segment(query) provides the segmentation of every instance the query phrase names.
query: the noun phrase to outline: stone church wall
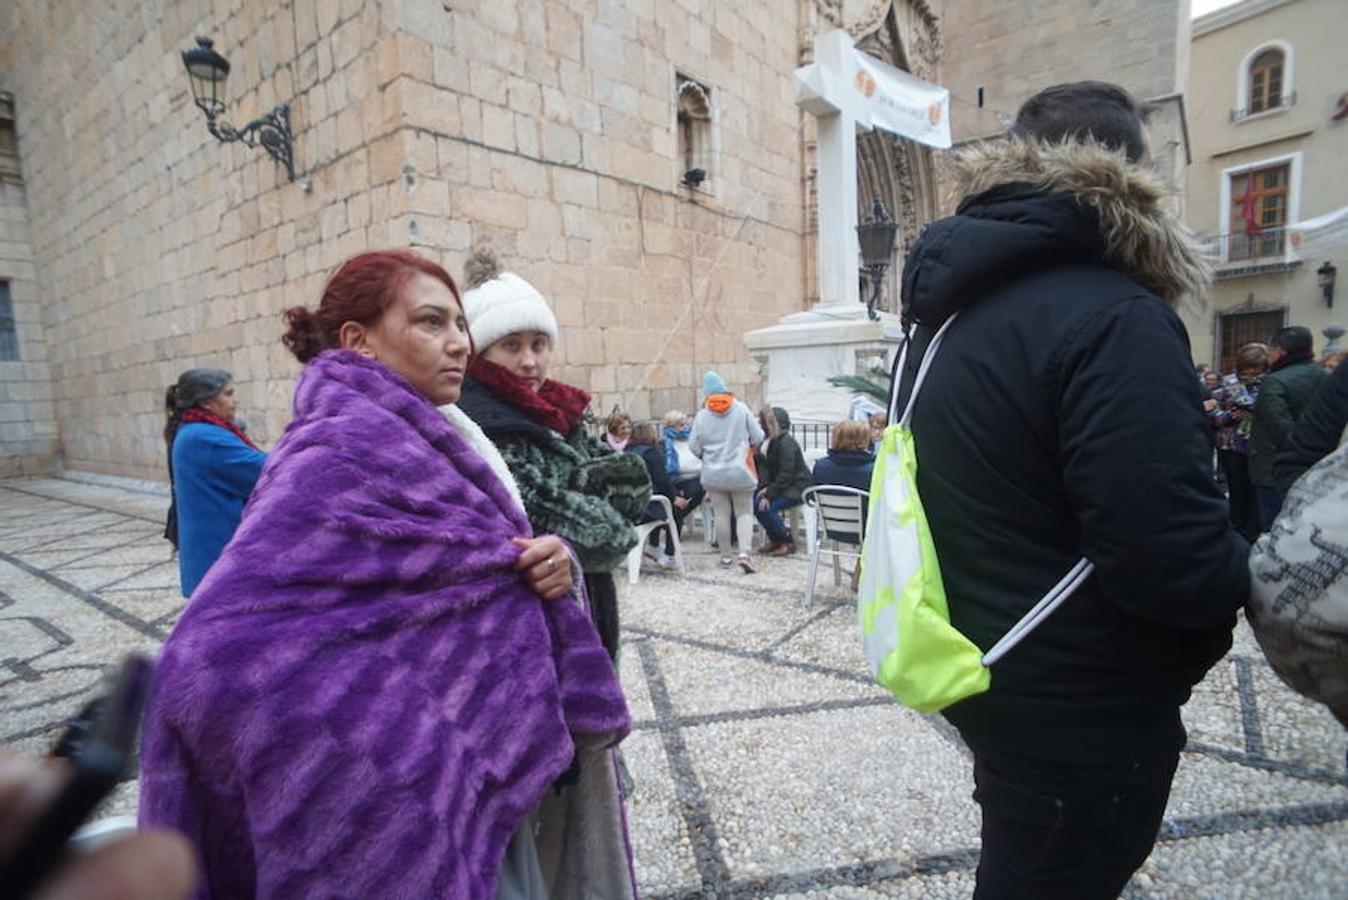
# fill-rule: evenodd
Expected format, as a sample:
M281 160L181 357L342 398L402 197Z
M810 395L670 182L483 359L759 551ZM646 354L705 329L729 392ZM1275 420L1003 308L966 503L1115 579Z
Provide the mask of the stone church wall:
M436 0L196 0L83 4L17 0L0 6L0 89L14 92L33 260L17 260L31 281L19 295L41 309L34 365L44 344L66 468L162 479L162 391L183 369L210 364L233 371L252 434L269 445L286 424L297 365L279 343L281 310L316 301L326 276L341 259L367 248L410 245L440 259L457 276L470 247L483 241L553 300L563 331L556 374L595 392L600 412L620 403L639 417L692 406L702 370L714 365L752 400L758 380L739 335L803 307L800 119L788 75L798 62L798 5L765 0L739 3L590 0L443 2ZM297 167L313 187L307 193L261 151L215 141L192 102L179 53L207 34L232 63L226 117L236 128L280 103L290 102ZM681 187L674 112L676 71L711 88L715 99L708 192ZM52 419L34 407L21 414L49 439Z
M59 451L59 440L49 367L38 298L36 274L28 233L27 214L23 185L15 180L0 179L0 282L7 282L12 307L17 343L17 360L0 360L0 476L40 473L52 469Z

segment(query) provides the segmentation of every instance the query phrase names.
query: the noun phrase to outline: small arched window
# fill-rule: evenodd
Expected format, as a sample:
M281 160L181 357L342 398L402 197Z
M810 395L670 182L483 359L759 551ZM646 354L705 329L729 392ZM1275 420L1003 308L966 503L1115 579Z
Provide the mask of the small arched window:
M711 92L709 88L681 75L676 75L678 150L682 181L686 186L706 190L710 189L712 146L711 130L713 113Z
M1285 55L1281 49L1271 48L1261 52L1253 58L1249 66L1248 85L1249 93L1248 108L1250 115L1282 107L1283 96Z

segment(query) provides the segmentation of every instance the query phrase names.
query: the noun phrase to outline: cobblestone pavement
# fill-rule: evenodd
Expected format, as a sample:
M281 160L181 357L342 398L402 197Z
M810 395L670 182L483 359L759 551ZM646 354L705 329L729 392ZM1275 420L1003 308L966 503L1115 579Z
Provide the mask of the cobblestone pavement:
M751 577L717 568L715 556L692 535L686 576L646 571L638 586L621 588L624 641L621 669L635 724L623 750L636 787L629 807L640 881L648 898L969 897L978 847L978 818L966 751L944 720L904 710L869 682L858 647L852 606L826 573L814 606L804 604L805 560L769 560ZM1126 898L1348 897L1348 778L1344 773L1345 734L1328 713L1286 690L1268 668L1243 625L1232 652L1198 688L1184 715L1191 739L1177 775L1160 842L1125 894ZM0 480L0 740L36 753L56 736L64 720L96 691L101 670L129 650L154 651L171 629L181 608L175 564L161 535L165 500L156 496L53 479ZM128 783L109 804L111 814L132 811L135 785Z

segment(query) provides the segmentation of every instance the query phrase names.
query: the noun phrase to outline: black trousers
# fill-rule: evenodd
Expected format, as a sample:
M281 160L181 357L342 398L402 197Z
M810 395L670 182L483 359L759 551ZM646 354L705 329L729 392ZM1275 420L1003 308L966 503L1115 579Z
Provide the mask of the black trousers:
M619 642L619 620L616 585L611 571L598 573L585 573L584 580L589 600L592 619L604 647L616 665Z
M1110 900L1119 896L1134 871L1146 860L1156 840L1180 753L1176 751L1153 753L1118 763L1052 763L975 751L975 798L982 810L982 845L974 900Z
M1260 513L1254 485L1249 481L1249 455L1228 450L1218 450L1218 463L1225 477L1228 489L1231 522L1237 531L1251 541L1255 540L1260 533Z

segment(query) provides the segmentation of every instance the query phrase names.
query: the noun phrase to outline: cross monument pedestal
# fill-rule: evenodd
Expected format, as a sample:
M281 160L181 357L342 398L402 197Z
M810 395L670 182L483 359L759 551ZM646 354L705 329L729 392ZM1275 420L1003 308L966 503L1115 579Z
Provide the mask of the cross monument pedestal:
M786 316L776 325L746 333L746 346L763 367L765 402L785 408L800 421L835 421L849 417L852 404L851 392L828 385L829 376L866 373L876 365L887 365L902 334L898 316L882 312L878 321L870 320L860 297L856 136L858 127L871 130L871 116L866 97L852 82L853 40L840 28L815 38L815 63L796 70L797 104L817 118L817 173L819 302L813 309Z

